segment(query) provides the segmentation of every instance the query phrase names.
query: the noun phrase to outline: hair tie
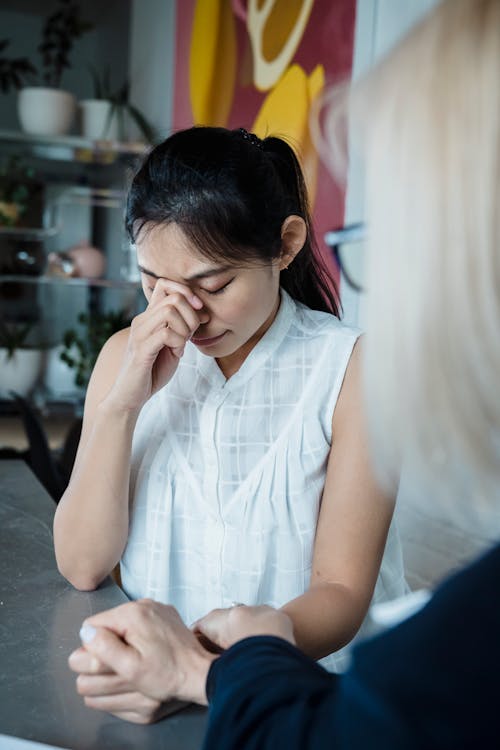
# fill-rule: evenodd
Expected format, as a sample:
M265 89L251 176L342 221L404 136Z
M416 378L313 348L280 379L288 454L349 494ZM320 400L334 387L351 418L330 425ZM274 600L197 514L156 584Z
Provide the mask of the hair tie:
M260 149L264 148L263 147L263 143L261 139L256 135L247 131L246 129L241 127L238 131L242 136L246 140L254 146Z

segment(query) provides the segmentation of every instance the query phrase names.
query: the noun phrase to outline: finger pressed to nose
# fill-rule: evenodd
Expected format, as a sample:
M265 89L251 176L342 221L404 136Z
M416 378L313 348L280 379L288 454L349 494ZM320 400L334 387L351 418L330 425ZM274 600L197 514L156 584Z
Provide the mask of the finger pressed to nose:
M210 318L209 313L205 310L195 310L183 295L175 292L174 294L157 298L155 301L151 300L145 317L150 320L152 326L164 326L168 323L169 327L174 329L186 336L187 338L196 331L201 324L207 323Z
M199 310L203 307L203 301L196 295L192 291L189 286L162 278L157 280L151 297L151 303L164 296L178 293L184 296L194 309Z

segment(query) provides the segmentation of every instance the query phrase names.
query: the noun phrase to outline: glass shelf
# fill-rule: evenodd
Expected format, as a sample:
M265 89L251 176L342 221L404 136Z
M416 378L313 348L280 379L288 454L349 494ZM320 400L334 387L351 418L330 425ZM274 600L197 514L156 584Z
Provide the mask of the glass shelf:
M114 289L140 289L141 285L139 281L129 281L125 279L116 279L72 277L44 275L4 274L0 274L0 284L9 283L23 283L35 285L57 285L83 287L87 286Z
M42 241L58 234L60 230L60 225L54 223L52 226L44 228L44 227L33 228L23 227L12 227L0 226L0 237L6 237L15 240L38 240Z
M37 227L0 225L0 239L5 238L12 241L41 241L56 236L60 231L61 227L57 213L57 205L53 202L47 202L43 214L43 225Z
M73 204L77 204L86 206L124 209L126 198L126 192L122 190L107 188L93 188L85 186L72 186L62 190L57 200L58 205Z
M109 165L119 162L128 161L132 158L136 158L146 153L148 146L142 142L123 142L100 140L92 140L78 136L61 136L55 137L29 134L18 131L0 130L0 141L6 144L18 145L23 147L25 154L52 160L78 162L84 164L94 164Z

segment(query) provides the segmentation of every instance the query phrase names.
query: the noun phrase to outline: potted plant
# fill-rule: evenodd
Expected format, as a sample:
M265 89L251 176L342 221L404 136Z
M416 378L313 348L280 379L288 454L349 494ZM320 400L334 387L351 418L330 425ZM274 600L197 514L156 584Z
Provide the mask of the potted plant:
M131 119L135 124L147 143L152 143L156 139L154 129L143 114L129 101L130 87L129 82L125 81L119 88L113 88L111 84L109 67L100 74L91 65L90 70L93 82L94 98L80 101L82 113L82 134L86 137L93 139L118 140L123 141L127 140L127 120Z
M26 82L30 74L32 75L36 74L36 70L31 63L28 58L9 58L5 56L5 51L10 43L6 38L0 41L0 87L3 93L7 93L12 89L20 89Z
M0 165L0 227L18 228L23 227L37 228L42 226L44 184L37 177L34 169L30 166L18 155L10 155Z
M79 4L73 0L58 0L58 8L46 19L42 32L42 38L37 50L42 57L41 76L44 85L32 86L21 88L18 97L18 114L22 129L26 132L39 135L61 135L67 132L71 125L75 110L75 98L72 94L59 88L64 70L70 67L70 56L75 40L93 27L81 18ZM11 60L10 77L6 76L5 80L16 87L27 76L32 72L32 65L27 69L24 61L19 74L19 61L17 67L18 75L12 75L13 68Z
M45 255L43 247L44 184L37 176L33 168L26 164L22 158L12 154L0 163L0 273L14 274L23 273L35 275L41 272L45 264Z
M60 360L74 371L74 383L81 388L86 387L99 353L105 343L114 333L129 326L132 320L125 310L112 310L102 313L95 312L90 314L82 313L78 316L78 321L83 328L80 332L74 329L69 329L64 333L62 346L60 350Z
M27 396L33 388L40 374L42 359L42 349L34 345L29 345L28 338L33 328L33 323L23 323L7 322L0 316L0 397L5 399L10 398L10 391L14 391L22 396Z

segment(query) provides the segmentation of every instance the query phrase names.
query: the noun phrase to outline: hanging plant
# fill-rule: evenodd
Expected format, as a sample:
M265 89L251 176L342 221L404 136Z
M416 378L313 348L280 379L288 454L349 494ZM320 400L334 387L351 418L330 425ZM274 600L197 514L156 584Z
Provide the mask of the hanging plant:
M36 75L36 70L27 57L9 58L4 54L11 42L7 39L0 40L0 41L0 88L3 93L7 93L12 89L18 90L26 84L29 75Z
M43 26L41 40L37 49L41 56L41 66L39 72L27 57L20 57L14 58L5 56L5 52L11 41L7 39L0 40L0 88L4 94L12 90L18 90L39 80L49 87L54 88L59 88L64 70L71 67L70 57L75 41L85 33L93 28L92 24L82 19L79 3L72 0L58 0L58 8L47 17Z
M75 40L79 38L85 33L93 28L93 25L81 18L79 4L71 0L59 0L59 9L54 12L46 19L42 33L42 40L37 49L42 57L43 81L48 87L59 88L64 69L70 68L70 56Z

